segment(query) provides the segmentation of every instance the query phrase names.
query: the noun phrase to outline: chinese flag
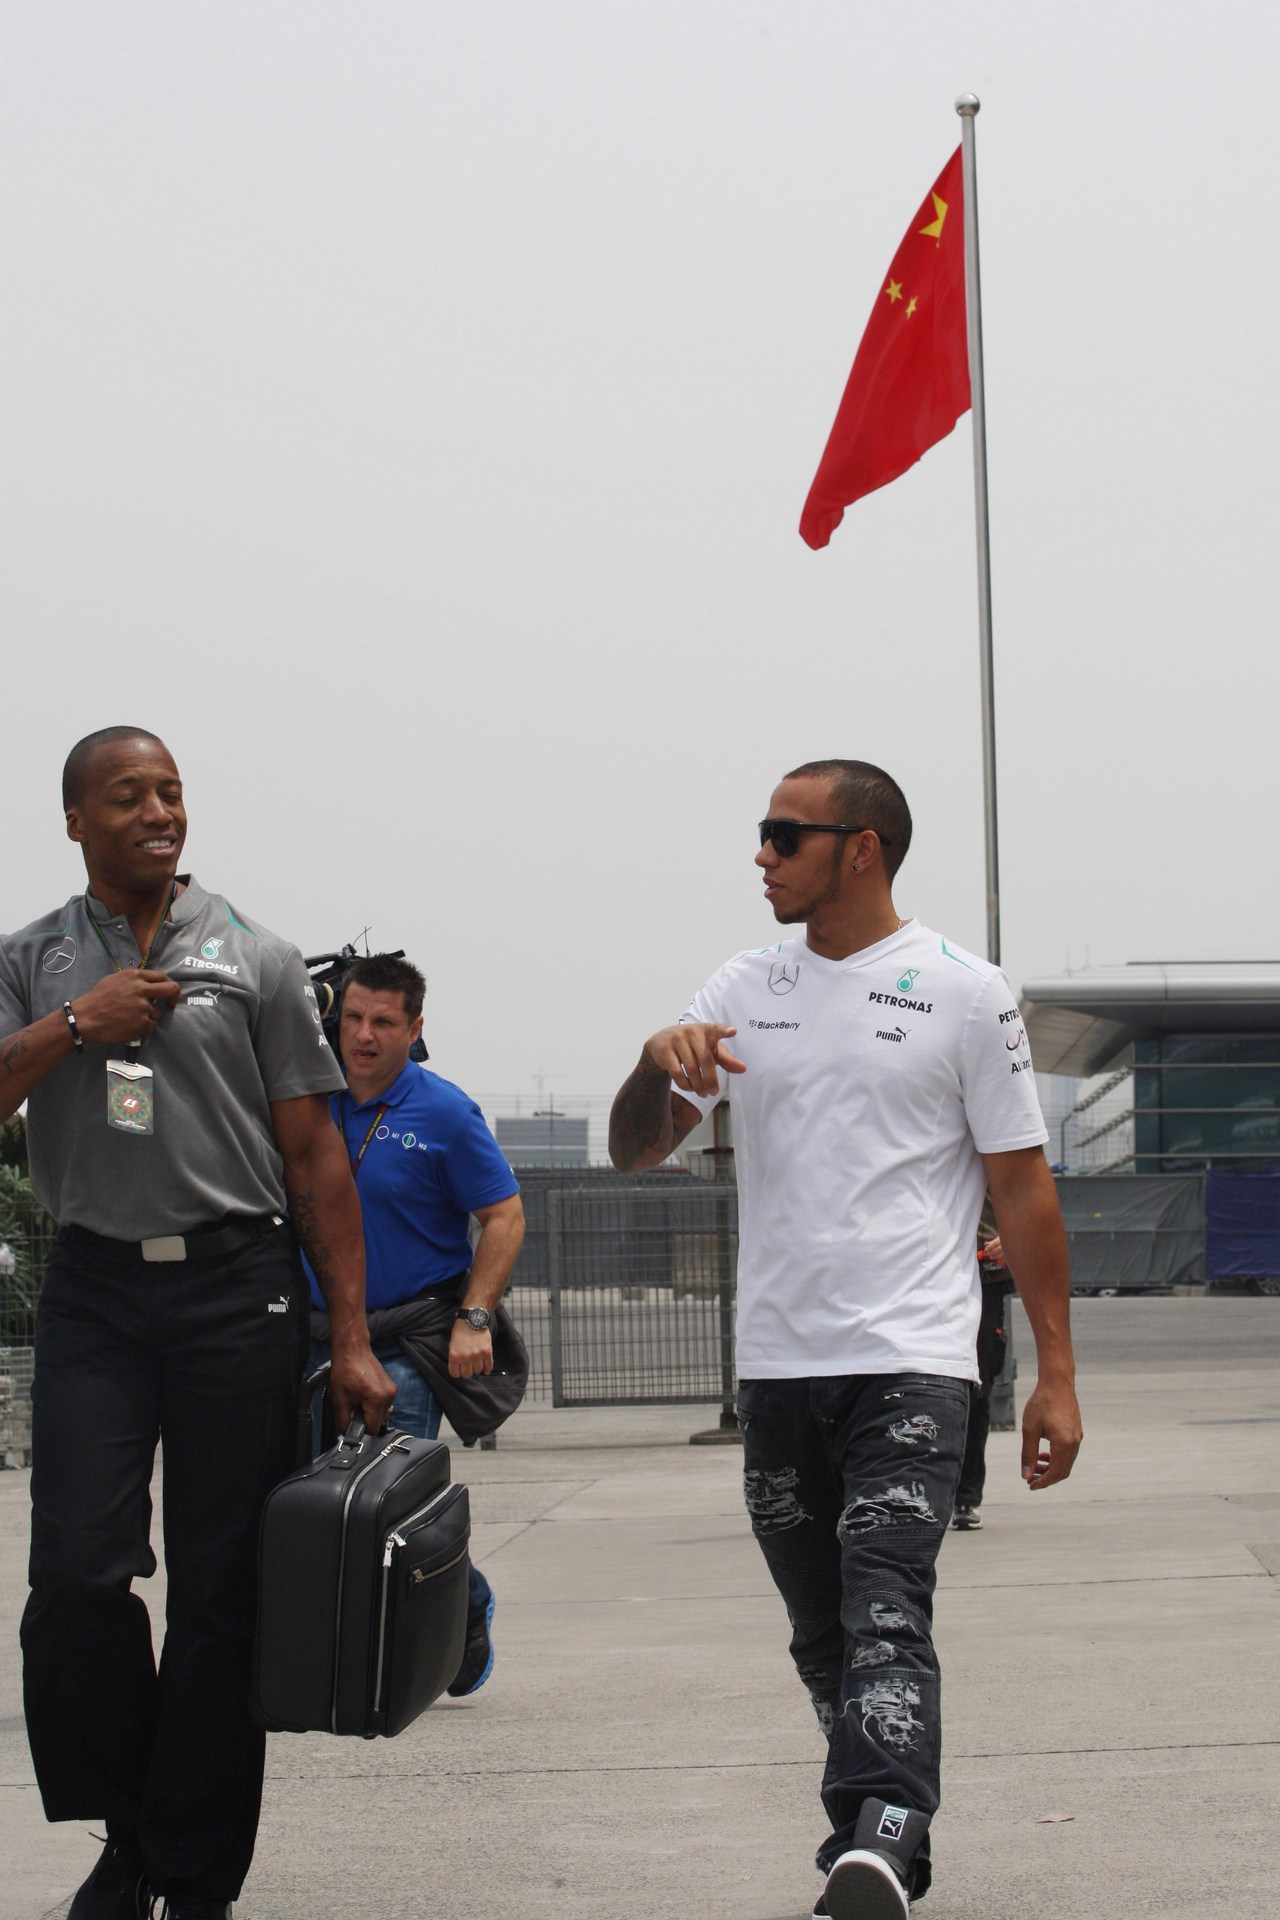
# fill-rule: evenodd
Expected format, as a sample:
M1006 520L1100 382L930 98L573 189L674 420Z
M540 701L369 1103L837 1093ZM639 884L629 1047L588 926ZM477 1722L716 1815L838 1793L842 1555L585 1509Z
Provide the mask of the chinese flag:
M952 429L971 401L967 347L961 150L957 148L910 226L898 250L864 332L834 424L801 517L800 535L814 550L826 546L849 504L897 478Z

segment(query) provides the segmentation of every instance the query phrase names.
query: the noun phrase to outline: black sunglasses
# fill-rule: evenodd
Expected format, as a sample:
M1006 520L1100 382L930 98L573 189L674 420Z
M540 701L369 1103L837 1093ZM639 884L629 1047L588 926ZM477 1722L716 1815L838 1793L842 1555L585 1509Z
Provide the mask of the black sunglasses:
M800 835L809 832L834 833L845 835L877 830L859 826L800 822L791 820L766 818L758 823L761 848L769 841L781 858L790 858L798 851ZM879 835L881 846L892 844L885 836Z

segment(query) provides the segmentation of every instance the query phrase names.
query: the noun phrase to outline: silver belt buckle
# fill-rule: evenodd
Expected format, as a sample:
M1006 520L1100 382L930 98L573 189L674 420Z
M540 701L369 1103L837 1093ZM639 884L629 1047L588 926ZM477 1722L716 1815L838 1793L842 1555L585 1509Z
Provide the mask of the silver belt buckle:
M186 1239L178 1234L144 1239L139 1243L143 1261L160 1263L185 1261L187 1257Z

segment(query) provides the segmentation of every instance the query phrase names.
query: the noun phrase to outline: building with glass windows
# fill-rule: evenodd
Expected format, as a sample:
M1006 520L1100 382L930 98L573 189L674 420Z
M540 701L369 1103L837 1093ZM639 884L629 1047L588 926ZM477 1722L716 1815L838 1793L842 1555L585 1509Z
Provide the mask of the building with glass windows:
M1084 1083L1051 1148L1072 1251L1073 1286L1084 1292L1198 1279L1244 1281L1259 1292L1280 1293L1280 962L1254 963L1147 963L1087 970L1025 985L1021 1007L1037 1073L1079 1076Z
M1132 1074L1132 1125L1126 1137L1116 1116L1108 1124L1118 1138L1115 1155L1102 1170L1143 1174L1204 1172L1212 1168L1246 1171L1280 1168L1280 962L1144 963L1089 969L1024 985L1022 1007L1036 1071L1083 1076Z

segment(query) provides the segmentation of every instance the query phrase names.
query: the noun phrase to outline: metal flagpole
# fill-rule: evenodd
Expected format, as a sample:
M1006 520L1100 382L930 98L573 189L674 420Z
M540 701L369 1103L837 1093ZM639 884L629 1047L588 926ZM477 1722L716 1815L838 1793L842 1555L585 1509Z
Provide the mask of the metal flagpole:
M1001 964L995 723L988 500L975 137L975 119L981 104L974 94L963 94L956 100L956 110L962 121L962 147L966 304L973 436L981 674L986 876L987 957L995 965Z
M973 434L981 673L986 877L987 958L994 964L1001 964L995 724L985 406L982 335L975 136L975 119L981 104L975 95L963 94L954 103L962 121L962 144L966 301ZM1015 1383L1018 1371L1010 1322L1006 1316L1008 1334L1005 1358L991 1394L991 1429L1008 1430L1016 1427Z

